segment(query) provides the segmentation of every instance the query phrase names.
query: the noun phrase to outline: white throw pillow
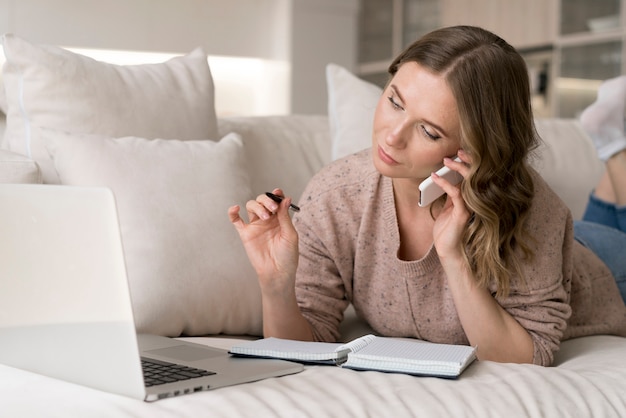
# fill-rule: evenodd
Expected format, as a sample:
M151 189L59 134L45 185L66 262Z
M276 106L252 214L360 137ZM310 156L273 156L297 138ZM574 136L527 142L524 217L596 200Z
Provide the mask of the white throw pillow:
M242 142L238 134L229 134L219 142L209 141L148 140L134 137L108 138L71 134L42 130L63 185L104 186L111 188L116 198L136 323L140 332L170 336L218 334L217 333L262 335L262 316L260 291L255 274L236 231L228 219L227 208L234 204L244 205L251 195Z
M309 115L289 115L287 116L238 117L223 118L219 120L220 133L225 134L229 132L237 132L244 138L248 172L255 174L250 178L252 190L255 196L279 187L297 203L308 182L320 169L330 161L330 147L329 124L326 117Z
M58 180L37 127L83 134L96 134L114 136L135 136L147 138L173 138L185 140L205 138L217 138L217 124L214 106L214 87L206 56L200 48L184 56L176 57L163 63L124 66L105 63L53 46L34 45L12 34L2 37L6 62L3 68L3 80L6 94L7 122L3 145L10 150L30 157L40 165L45 183L57 183Z
M0 149L0 184L5 183L24 183L28 184L33 183L41 183L41 173L36 162L20 154L17 154L6 150Z
M550 118L536 118L535 124L542 141L536 155L531 161L537 170L552 188L565 202L572 212L574 219L581 219L586 207L589 195L600 179L605 169L603 162L598 158L592 141L582 128L579 121L574 119Z
M6 95L4 87L4 83L2 75L2 71L0 71L0 113L5 114L6 114L7 108ZM3 66L5 61L4 55L0 50L0 68ZM0 136L0 143L2 142L2 138ZM0 115L0 117L4 118L4 115Z
M382 92L381 88L357 77L344 68L335 64L327 64L326 72L328 95L328 107L330 130L332 142L331 158L334 160L370 147L372 143L372 129L375 109Z

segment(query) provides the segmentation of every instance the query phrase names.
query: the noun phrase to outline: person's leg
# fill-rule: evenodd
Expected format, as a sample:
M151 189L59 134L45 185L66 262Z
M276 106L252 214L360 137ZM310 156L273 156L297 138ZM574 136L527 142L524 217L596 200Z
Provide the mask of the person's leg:
M599 88L597 100L583 111L580 118L581 126L590 136L596 148L599 158L606 163L606 172L590 197L587 209L583 219L588 221L597 222L626 232L626 134L624 130L624 116L626 108L626 75L607 80Z
M617 197L614 190L612 181L610 176L608 170L606 170L593 191L593 194L602 201L615 204L617 201Z
M580 117L580 122L583 129L589 134L596 148L599 158L605 162L614 155L622 150L626 149L626 137L624 133L624 114L626 106L626 76L620 76L603 82L599 89L596 101L586 108L582 113Z
M587 222L599 224L616 229L621 230L618 218L617 207L612 203L598 197L596 193L592 192L589 197L588 201L582 220Z
M615 279L622 297L626 304L626 233L611 227L592 222L580 221L574 222L575 235L575 239L583 245L593 251L607 266L611 271Z
M610 181L611 187L613 191L614 201L618 206L626 206L626 150L622 150L614 154L606 161L607 175Z

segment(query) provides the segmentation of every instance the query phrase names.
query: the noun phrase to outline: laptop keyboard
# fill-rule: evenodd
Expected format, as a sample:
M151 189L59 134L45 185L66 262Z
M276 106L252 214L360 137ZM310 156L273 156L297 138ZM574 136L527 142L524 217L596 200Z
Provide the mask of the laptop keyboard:
M142 357L141 360L143 371L145 386L147 387L184 380L207 376L217 374L214 372L181 365Z

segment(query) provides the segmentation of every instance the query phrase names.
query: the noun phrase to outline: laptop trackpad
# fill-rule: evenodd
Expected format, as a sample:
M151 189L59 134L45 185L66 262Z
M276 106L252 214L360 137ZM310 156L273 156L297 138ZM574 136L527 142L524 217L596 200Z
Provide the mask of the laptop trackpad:
M184 345L176 346L158 349L144 351L144 353L157 355L183 361L196 361L214 357L219 355L223 355L223 353L217 350L213 350Z

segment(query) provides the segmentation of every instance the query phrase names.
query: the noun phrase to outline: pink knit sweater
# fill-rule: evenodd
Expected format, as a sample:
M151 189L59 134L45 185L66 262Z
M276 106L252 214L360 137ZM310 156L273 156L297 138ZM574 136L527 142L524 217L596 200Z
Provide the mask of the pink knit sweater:
M358 315L380 335L410 337L436 342L469 344L460 322L445 276L434 246L421 260L405 261L398 259L399 234L391 179L381 176L372 165L370 151L366 150L355 155L332 163L312 179L299 203L302 210L293 218L300 240L300 258L296 281L296 294L301 311L312 326L316 340L333 341L339 337L338 327L346 307L352 302ZM572 217L567 207L537 174L535 180L535 195L527 228L536 239L532 242L535 258L522 266L526 284L513 277L509 296L497 299L501 306L529 331L534 343L534 364L550 365L562 339L593 334L614 334L626 336L626 309L611 273L594 254L573 240Z

